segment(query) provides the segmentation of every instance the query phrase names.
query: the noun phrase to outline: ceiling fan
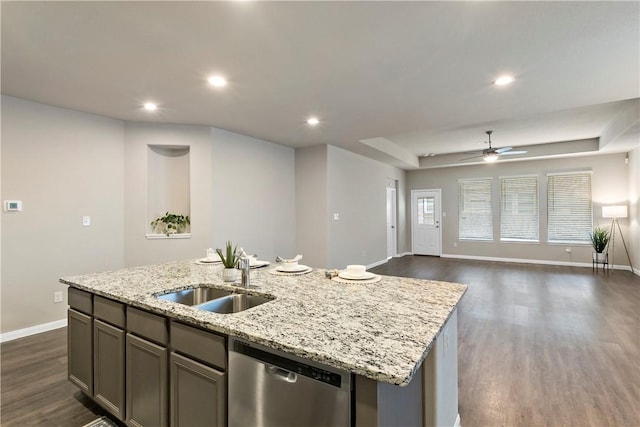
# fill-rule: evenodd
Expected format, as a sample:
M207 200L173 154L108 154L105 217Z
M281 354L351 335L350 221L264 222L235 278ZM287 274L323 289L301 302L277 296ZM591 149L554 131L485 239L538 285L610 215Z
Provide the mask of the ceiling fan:
M477 155L460 160L468 160L478 158L483 158L487 162L495 162L500 156L524 154L528 152L525 150L517 150L513 151L513 147L492 148L491 143L491 134L493 133L492 129L485 132L488 136L488 140L489 148L482 150L482 152Z

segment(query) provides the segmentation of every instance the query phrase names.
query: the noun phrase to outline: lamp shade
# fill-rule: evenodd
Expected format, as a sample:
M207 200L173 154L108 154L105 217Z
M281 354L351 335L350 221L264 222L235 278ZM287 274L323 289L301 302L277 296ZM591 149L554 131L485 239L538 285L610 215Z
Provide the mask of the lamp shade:
M602 218L627 218L628 214L626 205L615 205L611 206L602 206Z

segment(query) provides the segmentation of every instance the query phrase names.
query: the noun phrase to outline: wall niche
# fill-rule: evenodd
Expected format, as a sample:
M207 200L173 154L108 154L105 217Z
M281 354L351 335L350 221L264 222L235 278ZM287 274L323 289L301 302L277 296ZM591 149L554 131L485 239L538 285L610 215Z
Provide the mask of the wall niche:
M190 146L168 145L147 145L147 239L177 238L191 238L191 228L189 224L177 231L172 228L163 230L162 225L154 228L151 224L154 220L162 217L167 213L190 217Z

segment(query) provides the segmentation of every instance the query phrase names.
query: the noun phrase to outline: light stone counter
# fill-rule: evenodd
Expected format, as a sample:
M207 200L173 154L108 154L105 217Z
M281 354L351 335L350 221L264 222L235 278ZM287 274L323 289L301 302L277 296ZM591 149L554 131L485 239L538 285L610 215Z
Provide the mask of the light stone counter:
M195 286L207 286L245 290L223 284L221 265L200 265L191 260L62 278L62 283L214 331L238 337L322 363L379 381L403 386L408 384L421 365L439 333L466 290L467 286L460 284L385 276L376 284L339 284L324 277L324 270L317 270L305 275L287 277L272 275L267 271L274 265L250 271L252 288L249 293L274 295L275 300L239 313L221 314L208 312L192 307L157 299L154 295Z

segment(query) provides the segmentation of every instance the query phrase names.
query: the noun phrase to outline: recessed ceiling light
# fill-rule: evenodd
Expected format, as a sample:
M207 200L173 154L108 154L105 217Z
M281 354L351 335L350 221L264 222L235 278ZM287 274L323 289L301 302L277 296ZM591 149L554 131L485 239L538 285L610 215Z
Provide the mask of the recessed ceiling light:
M157 110L157 105L154 103L150 102L146 102L144 105L144 109L149 111L153 111Z
M227 80L223 77L219 75L215 75L208 78L208 83L213 86L216 87L223 87L227 85Z
M499 86L507 85L509 84L516 80L513 76L508 75L504 75L499 77L493 82L493 84Z
M315 117L311 117L307 119L307 124L314 126L318 124L319 124L319 119Z

